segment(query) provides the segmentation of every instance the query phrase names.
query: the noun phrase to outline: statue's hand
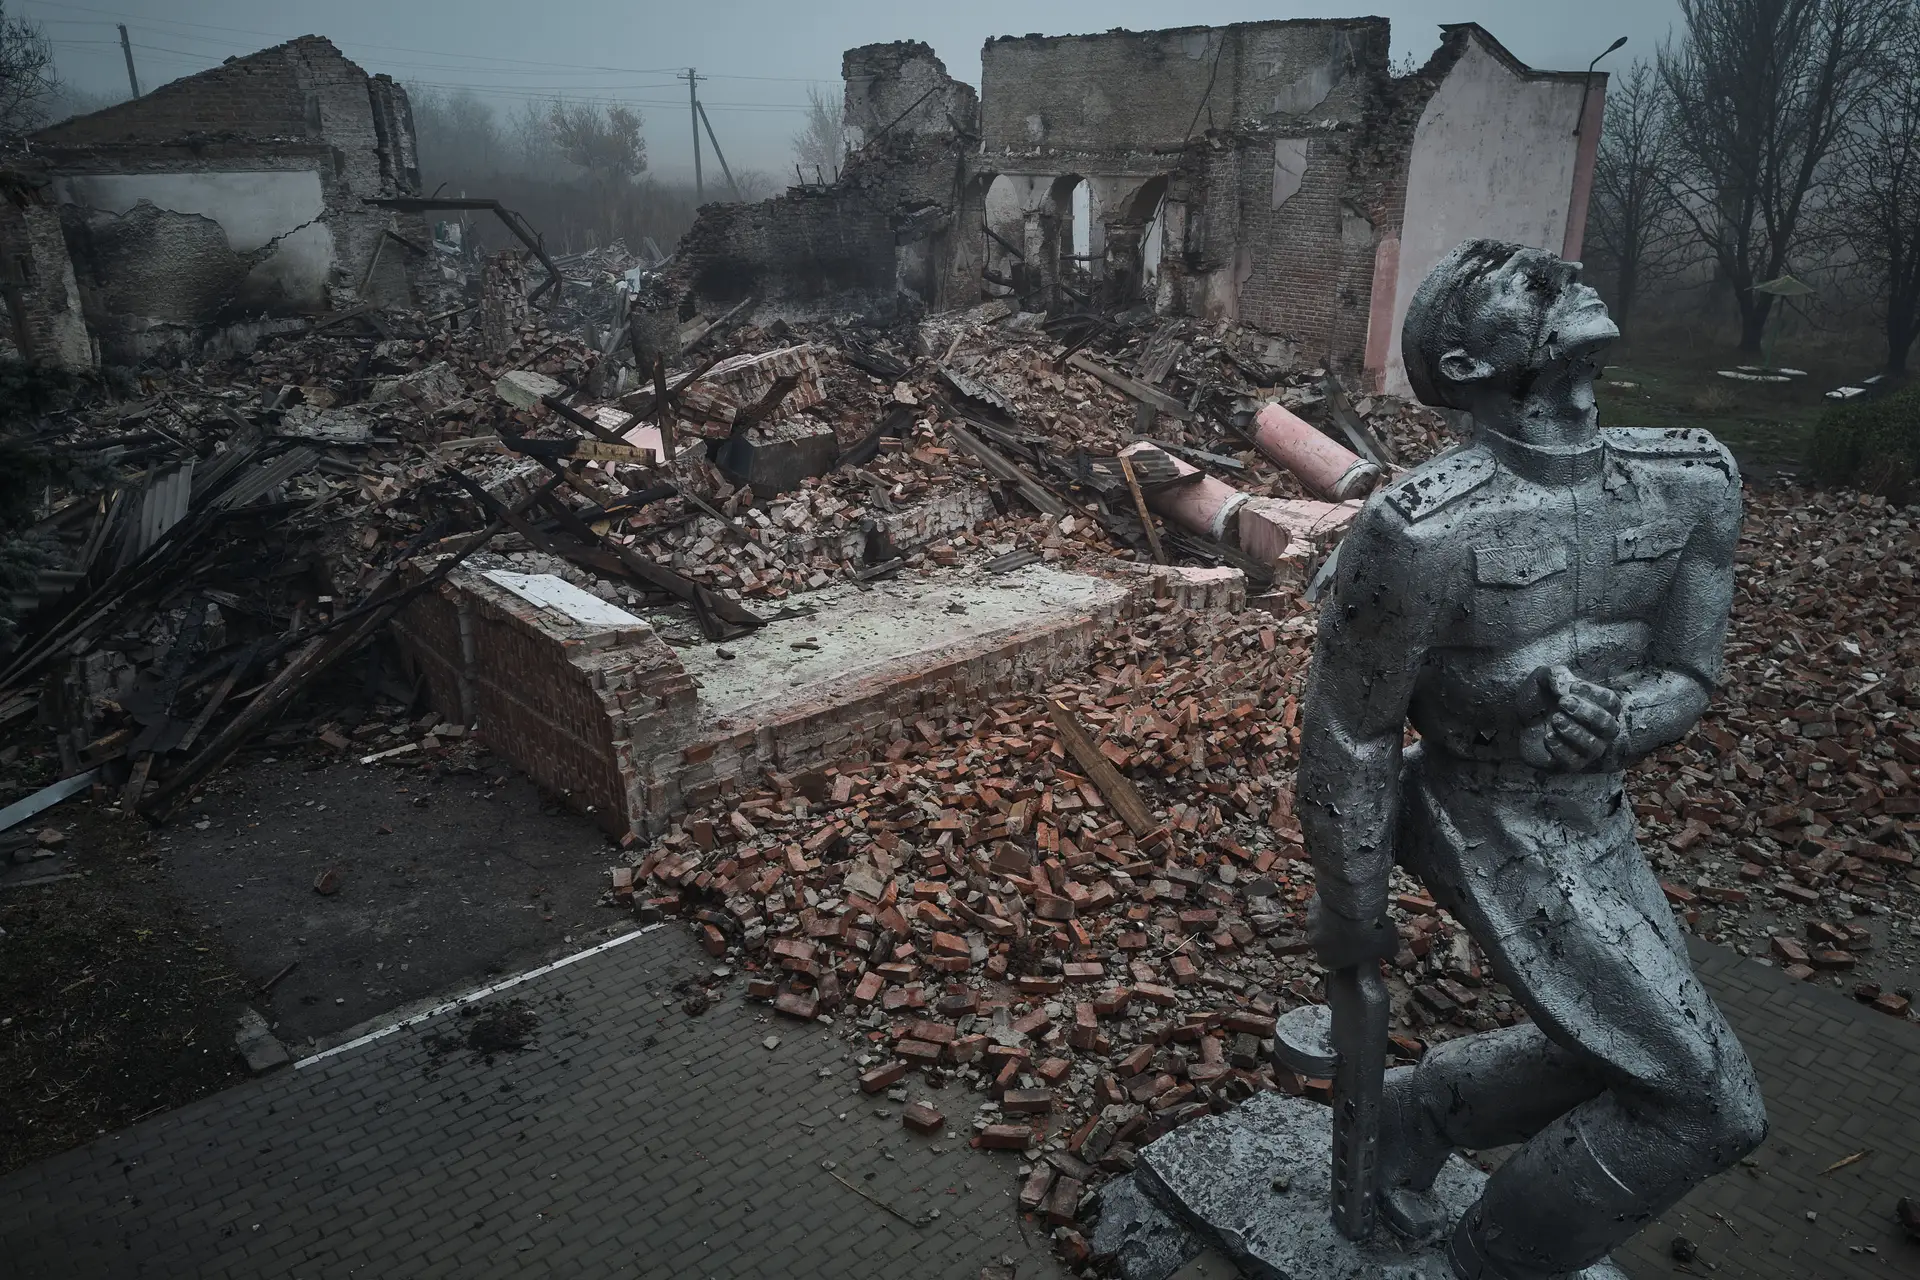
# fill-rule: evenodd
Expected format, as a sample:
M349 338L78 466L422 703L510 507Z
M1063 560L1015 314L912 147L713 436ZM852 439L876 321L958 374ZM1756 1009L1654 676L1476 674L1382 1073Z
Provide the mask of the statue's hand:
M1569 772L1580 772L1613 752L1625 733L1624 700L1618 692L1576 676L1564 665L1540 668L1535 674L1534 694L1542 711L1523 733L1522 752L1526 761L1538 768Z
M1354 920L1330 908L1316 895L1309 904L1307 915L1307 935L1321 965L1328 971L1352 968L1370 960L1390 960L1399 952L1400 942L1397 930L1384 913L1371 920Z

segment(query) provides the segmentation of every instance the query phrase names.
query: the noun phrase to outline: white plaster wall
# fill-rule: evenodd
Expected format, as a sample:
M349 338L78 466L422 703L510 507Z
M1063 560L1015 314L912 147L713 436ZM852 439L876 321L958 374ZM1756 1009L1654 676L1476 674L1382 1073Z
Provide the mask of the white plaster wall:
M249 292L316 305L325 305L325 288L336 257L333 235L320 219L325 210L320 174L310 171L277 171L73 175L58 181L60 201L121 217L143 202L172 213L203 217L219 225L233 251L246 254L273 244L273 254L254 268L248 279Z
M1401 352L1401 329L1411 296L1434 265L1463 240L1489 237L1560 252L1563 246L1580 140L1573 136L1583 88L1578 81L1521 79L1478 44L1473 41L1430 101L1414 134L1385 373L1385 389L1391 394L1411 396Z

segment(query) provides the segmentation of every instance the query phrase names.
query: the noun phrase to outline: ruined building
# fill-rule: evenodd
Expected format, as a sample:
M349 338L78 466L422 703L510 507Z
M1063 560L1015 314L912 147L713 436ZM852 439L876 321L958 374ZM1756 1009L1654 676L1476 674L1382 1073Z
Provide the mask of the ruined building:
M1403 391L1397 332L1414 286L1446 250L1468 236L1495 236L1578 256L1604 102L1605 76L1530 70L1476 24L1444 25L1440 48L1415 75L1392 76L1386 19L1280 21L1069 37L998 37L984 45L981 94L949 78L931 48L917 42L863 47L845 55L846 118L862 141L836 183L803 187L758 205L709 206L683 243L677 266L693 307L726 306L752 295L762 309L898 314L902 308L952 309L1002 295L1033 311L1090 304L1239 320L1296 344L1302 359L1328 363L1374 388Z
M41 182L33 199L0 213L0 248L10 266L11 293L51 315L64 281L71 281L102 360L124 364L196 350L214 332L240 340L281 318L303 316L364 302L397 306L411 303L430 236L420 215L398 215L363 203L368 199L419 194L411 114L404 91L387 76L370 76L324 39L309 35L165 85L140 98L51 126L28 139ZM73 344L70 320L55 340L49 320L34 322L35 359L71 367L93 357ZM64 236L44 234L55 211Z

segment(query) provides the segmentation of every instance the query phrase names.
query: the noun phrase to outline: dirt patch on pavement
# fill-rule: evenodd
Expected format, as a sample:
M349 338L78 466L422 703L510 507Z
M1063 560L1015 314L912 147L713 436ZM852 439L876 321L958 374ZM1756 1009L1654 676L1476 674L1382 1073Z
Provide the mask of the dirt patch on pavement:
M294 1055L401 1005L533 965L632 926L599 904L613 857L604 833L483 752L402 767L347 763L324 748L254 751L216 778L173 824L157 831L82 796L30 821L60 832L59 855L3 872L0 894L0 1172L46 1156L246 1078L232 1038L241 1006L258 1007ZM482 1010L469 1030L477 1053L508 1052L530 1044L538 1017L505 1004Z
M361 766L325 754L260 754L249 767L231 769L211 783L191 815L157 837L176 891L228 940L243 971L261 983L298 959L262 1010L294 1053L400 1005L601 940L601 930L626 921L599 905L613 853L600 829L551 800L509 766L483 754L467 762ZM333 872L329 893L315 887L325 872Z
M174 897L146 826L109 818L89 803L71 803L33 822L64 834L63 855L13 872L9 884L56 875L72 877L0 892L0 1079L0 1172L66 1149L160 1110L184 1104L245 1077L233 1045L234 1017L247 991L226 944Z

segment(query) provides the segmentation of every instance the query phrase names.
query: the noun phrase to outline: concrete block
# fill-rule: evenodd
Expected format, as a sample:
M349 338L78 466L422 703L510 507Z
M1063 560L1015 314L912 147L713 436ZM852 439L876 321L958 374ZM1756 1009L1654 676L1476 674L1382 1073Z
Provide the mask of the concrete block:
M755 427L740 436L713 441L709 446L709 457L733 483L749 486L757 497L766 498L801 487L806 479L827 474L838 462L838 441L832 426L804 416Z

